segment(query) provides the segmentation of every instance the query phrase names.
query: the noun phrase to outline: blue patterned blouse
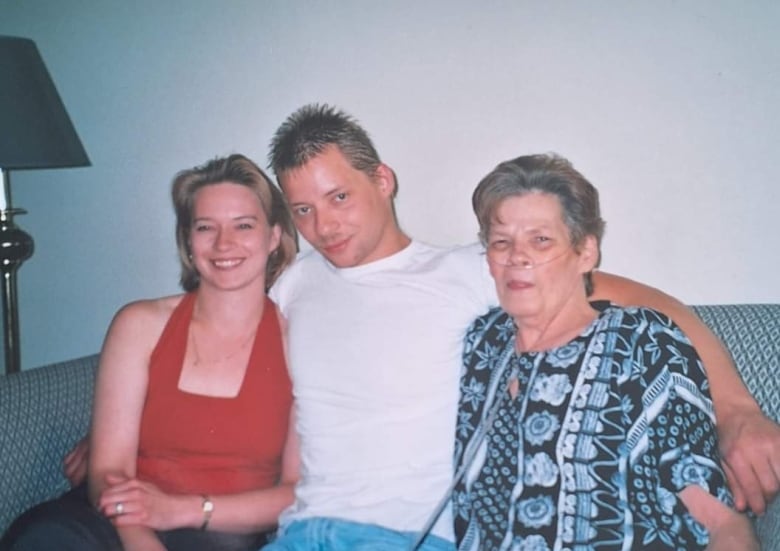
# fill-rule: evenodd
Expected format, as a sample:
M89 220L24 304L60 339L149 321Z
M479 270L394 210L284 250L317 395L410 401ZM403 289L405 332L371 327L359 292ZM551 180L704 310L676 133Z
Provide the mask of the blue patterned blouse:
M709 540L706 530L692 518L676 494L687 485L697 484L731 507L732 501L720 465L709 386L699 359L688 339L670 319L650 309L607 307L581 335L562 347L547 351L516 354L513 319L497 307L475 321L466 337L456 438L455 465L460 468L479 423L500 399L492 427L474 454L475 459L453 493L456 538L460 551L504 549L516 551L575 550L703 549ZM515 399L509 396L508 384L515 377L520 387Z

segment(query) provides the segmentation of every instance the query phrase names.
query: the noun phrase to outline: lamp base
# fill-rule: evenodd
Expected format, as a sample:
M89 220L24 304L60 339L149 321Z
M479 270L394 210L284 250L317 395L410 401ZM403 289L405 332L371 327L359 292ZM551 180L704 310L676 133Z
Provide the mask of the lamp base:
M13 219L14 215L27 213L22 209L13 208L0 211L0 271L3 281L3 291L2 295L4 320L5 362L5 370L6 374L18 372L21 367L20 355L16 273L23 262L31 257L34 251L34 242L31 236L23 230L15 225Z

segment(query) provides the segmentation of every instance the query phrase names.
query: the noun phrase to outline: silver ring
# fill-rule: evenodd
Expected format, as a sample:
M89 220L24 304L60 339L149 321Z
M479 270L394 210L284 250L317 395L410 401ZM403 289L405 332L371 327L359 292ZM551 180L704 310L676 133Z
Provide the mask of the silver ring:
M124 506L122 502L117 502L115 505L115 511L116 515L122 515L124 512Z

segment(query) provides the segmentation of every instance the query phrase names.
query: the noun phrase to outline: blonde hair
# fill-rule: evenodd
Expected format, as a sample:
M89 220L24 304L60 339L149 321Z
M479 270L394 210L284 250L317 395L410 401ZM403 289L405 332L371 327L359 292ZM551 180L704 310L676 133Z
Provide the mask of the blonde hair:
M200 282L200 277L192 261L189 240L193 219L194 202L197 191L206 186L228 182L248 187L257 197L270 226L279 226L281 230L280 245L270 254L266 268L266 290L270 287L285 268L293 261L298 250L297 234L290 212L280 191L253 161L241 154L234 154L227 157L213 159L204 165L181 171L175 176L172 186L172 197L176 218L176 239L181 269L180 283L183 289L188 292L196 289Z

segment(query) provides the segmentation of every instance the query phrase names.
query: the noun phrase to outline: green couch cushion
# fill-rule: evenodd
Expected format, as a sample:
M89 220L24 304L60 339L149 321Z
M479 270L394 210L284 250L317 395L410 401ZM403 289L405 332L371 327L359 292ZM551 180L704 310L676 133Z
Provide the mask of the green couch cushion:
M91 413L94 382L98 356L93 355L11 375L0 377L0 454L3 468L0 490L0 535L13 519L31 506L58 495L69 487L62 471L63 456L88 430Z

